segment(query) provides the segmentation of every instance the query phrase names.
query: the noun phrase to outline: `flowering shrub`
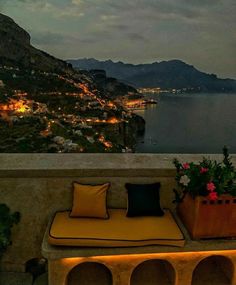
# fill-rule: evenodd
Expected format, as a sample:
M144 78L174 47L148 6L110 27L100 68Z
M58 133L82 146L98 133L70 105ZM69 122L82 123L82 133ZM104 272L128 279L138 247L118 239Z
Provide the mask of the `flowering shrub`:
M0 260L2 256L2 254L6 251L7 247L11 244L11 229L15 223L16 225L20 220L20 213L18 212L11 213L9 208L8 206L4 204L0 204Z
M175 200L177 202L181 202L186 193L189 193L193 198L197 196L207 196L211 200L216 200L220 195L225 194L229 194L236 197L236 172L230 158L228 153L228 149L224 146L223 151L224 158L223 161L219 163L203 157L203 160L197 164L191 162L182 164L175 158L173 162L177 170L176 179L179 188L178 190L174 189L175 195L176 195Z

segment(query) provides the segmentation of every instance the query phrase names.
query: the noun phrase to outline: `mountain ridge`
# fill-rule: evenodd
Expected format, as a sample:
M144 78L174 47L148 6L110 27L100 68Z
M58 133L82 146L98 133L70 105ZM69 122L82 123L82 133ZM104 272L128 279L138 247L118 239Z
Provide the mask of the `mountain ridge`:
M200 71L192 65L186 63L181 60L177 59L166 61L156 62L145 64L136 64L124 63L120 61L114 62L111 60L100 61L93 58L82 58L84 59L72 60L66 61L70 63L76 68L89 70L92 69L104 69L107 73L108 76L115 77L119 79L130 83L136 87L159 87L163 89L170 89L174 88L181 89L187 88L195 91L224 92L236 92L236 80L232 79L220 79L214 74L210 74Z

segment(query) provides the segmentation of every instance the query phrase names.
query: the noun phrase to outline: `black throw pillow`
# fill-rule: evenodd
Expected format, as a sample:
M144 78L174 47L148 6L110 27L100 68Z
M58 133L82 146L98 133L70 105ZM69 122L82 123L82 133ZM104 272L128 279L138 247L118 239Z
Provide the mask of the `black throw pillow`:
M136 184L126 183L125 186L128 192L128 202L127 217L144 216L163 216L164 214L163 210L161 209L160 202L160 197L159 192L161 184L158 182L159 183L147 184Z

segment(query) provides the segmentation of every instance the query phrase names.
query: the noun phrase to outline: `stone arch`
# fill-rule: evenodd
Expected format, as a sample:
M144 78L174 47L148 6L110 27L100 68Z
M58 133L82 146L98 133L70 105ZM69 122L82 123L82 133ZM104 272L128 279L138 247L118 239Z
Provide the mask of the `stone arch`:
M148 284L151 285L157 284L168 285L174 285L175 283L176 275L175 270L172 264L169 262L165 260L161 259L150 259L152 260L147 260L140 263L135 267L132 273L131 278L130 285Z
M226 257L222 255L212 255L203 259L198 263L193 272L192 279L192 285L208 284L221 285L228 285L232 284L233 277L234 273L234 267L233 263L230 258Z
M83 285L95 285L93 284L100 285L112 285L112 274L108 267L101 263L95 262L84 262L79 264L72 268L72 269L69 273L68 272L66 285L71 285L76 284Z

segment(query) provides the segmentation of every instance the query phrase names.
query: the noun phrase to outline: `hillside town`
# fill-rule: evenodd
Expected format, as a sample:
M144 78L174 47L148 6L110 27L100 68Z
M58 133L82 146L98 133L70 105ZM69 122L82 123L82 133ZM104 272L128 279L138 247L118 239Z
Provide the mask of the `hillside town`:
M33 70L23 71L17 67L0 65L0 125L1 137L0 152L7 152L88 152L132 152L132 148L135 138L135 129L133 134L129 134L130 125L135 124L135 116L124 102L127 102L127 96L131 94L113 99L109 98L96 88L87 82L82 82L66 74L60 74ZM39 81L44 82L44 86L37 86L36 90L32 89L34 81ZM21 83L23 89L16 89L18 79Z

